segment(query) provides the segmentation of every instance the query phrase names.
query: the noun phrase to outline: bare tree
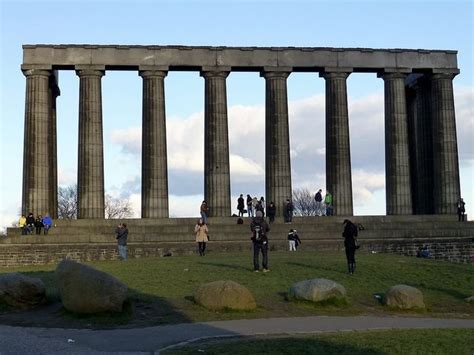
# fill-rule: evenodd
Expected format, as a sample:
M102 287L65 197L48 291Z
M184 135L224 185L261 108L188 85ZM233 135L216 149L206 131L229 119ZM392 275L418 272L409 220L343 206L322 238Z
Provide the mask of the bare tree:
M68 186L58 188L58 218L63 219L77 219L77 214L78 203L77 196L77 185L70 185ZM114 198L106 193L105 198L105 218L110 219L127 218L133 216L133 210L129 200L127 199Z
M59 186L58 191L58 218L63 219L77 219L77 185L70 185L65 187Z
M297 216L316 216L317 214L316 202L313 194L309 189L305 188L301 188L293 190L293 194L294 214Z
M114 198L106 193L105 198L105 217L108 219L115 219L128 218L133 216L133 210L130 202L128 199L124 199Z

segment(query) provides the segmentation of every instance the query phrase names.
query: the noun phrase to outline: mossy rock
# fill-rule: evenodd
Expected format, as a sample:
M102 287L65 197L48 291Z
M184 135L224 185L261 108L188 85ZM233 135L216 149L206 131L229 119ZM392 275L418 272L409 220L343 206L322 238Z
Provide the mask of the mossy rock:
M256 308L256 302L251 292L245 287L233 281L228 280L226 281L222 280L201 285L194 294L194 299L197 304L201 305L210 310L223 310L227 309L236 310L252 310Z

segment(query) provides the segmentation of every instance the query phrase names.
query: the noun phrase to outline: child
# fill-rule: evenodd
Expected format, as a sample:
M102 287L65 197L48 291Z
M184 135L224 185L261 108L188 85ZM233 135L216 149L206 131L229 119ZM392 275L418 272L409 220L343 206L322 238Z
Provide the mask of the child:
M296 251L299 244L301 244L301 241L298 235L296 230L292 229L291 228L288 234L289 247L289 251Z

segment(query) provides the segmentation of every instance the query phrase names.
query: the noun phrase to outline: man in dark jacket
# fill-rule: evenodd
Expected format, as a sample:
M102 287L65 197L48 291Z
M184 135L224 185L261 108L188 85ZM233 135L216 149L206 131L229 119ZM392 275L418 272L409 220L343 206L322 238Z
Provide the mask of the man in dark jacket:
M127 246L128 230L126 226L126 224L122 223L120 224L119 224L115 232L116 232L116 240L117 238L119 257L123 260L127 260Z
M355 271L355 252L357 248L357 244L356 240L358 233L358 227L349 220L345 219L343 223L344 227L344 230L342 235L344 239L344 243L347 261L349 274L352 275Z
M267 272L271 270L268 269L268 237L267 235L270 229L263 217L263 213L260 211L256 211L256 216L250 224L250 228L252 232L252 236L251 239L253 243L253 256L254 272L259 272L259 256L261 250L263 259L263 272Z

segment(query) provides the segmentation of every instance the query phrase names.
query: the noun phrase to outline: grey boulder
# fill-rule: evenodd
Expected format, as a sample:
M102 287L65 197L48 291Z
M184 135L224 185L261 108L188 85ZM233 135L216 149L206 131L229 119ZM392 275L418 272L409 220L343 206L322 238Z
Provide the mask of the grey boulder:
M334 299L341 300L345 300L347 294L345 288L341 285L331 280L320 278L315 279L305 280L295 284L290 287L289 294L290 298L301 300L305 300L315 302L319 302Z
M386 292L384 299L384 304L392 308L405 309L421 309L425 308L425 306L422 292L418 289L414 287L402 284L393 286Z
M85 265L69 260L63 260L57 267L55 273L57 285L62 302L65 309L74 313L87 314L106 312L121 312L128 293L128 287L116 278L106 273Z
M46 289L42 280L38 278L34 278L18 273L9 273L0 275L0 303L3 303L15 308L22 309L26 309L34 307L45 302L46 300Z

